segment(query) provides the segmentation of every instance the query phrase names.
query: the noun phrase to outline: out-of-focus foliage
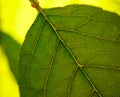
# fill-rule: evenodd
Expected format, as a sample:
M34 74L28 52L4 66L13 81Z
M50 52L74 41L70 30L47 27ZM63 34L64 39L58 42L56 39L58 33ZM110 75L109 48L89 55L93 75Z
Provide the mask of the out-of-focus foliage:
M8 59L10 66L11 70L16 78L17 78L17 71L19 59L20 45L12 38L6 34L0 31L0 44L2 47Z
M8 66L9 63L8 62L7 56L6 56L4 52L3 54L3 49L0 45L0 97L19 97L19 93L18 86L16 83L16 81L13 75L12 76L12 72L11 72L9 67Z

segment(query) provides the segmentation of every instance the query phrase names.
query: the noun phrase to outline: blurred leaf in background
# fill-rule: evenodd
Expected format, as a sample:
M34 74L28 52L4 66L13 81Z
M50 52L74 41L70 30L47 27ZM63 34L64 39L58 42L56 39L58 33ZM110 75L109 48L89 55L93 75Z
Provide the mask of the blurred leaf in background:
M3 32L0 32L0 66L1 64L0 73L0 97L19 97L18 85L17 84L15 79L10 70L8 65L9 63L13 65L10 65L12 69L13 72L15 73L16 63L18 63L18 58L14 58L17 57L18 57L18 53L16 54L14 53L18 52L19 48L19 45L16 45L18 46L17 49L16 49L13 47L14 49L12 49L12 46L14 46L16 47L15 45L11 44L12 40L13 39L8 36L8 35L1 33ZM19 0L15 1L17 0L0 0L0 31L1 31L7 32L10 36L15 37L16 37L15 29L13 28L15 28L16 16L19 5ZM4 52L6 52L7 56L6 56ZM8 62L9 58L11 61ZM15 51L14 51L12 50L16 50ZM15 66L13 66L14 64ZM13 56L15 57L12 57Z
M0 30L7 33L9 35L13 38L19 43L22 44L22 41L23 43L27 31L30 27L35 19L37 14L37 11L31 7L29 0L0 0ZM3 53L3 47L0 46L0 66L1 64L0 73L0 97L19 97L18 88L17 84L14 77L10 71L8 65L8 59L12 57L10 55L9 58L7 58L8 56L5 55L5 53ZM107 10L118 13L120 16L120 0L39 0L41 7L46 8L56 7L60 6L64 6L70 4L87 4L96 6L101 7L106 10ZM6 45L5 48L9 48L10 46L11 45ZM19 49L19 45L16 50L17 53ZM7 42L6 40L5 43Z
M17 78L17 71L19 59L20 46L21 45L17 43L13 38L6 34L0 31L0 44L2 48L4 51L4 52L6 55L8 59L12 73L14 74L15 78Z
M16 83L16 81L10 70L9 66L7 65L9 64L8 61L7 56L6 56L4 52L3 54L3 50L1 46L0 47L0 97L19 97L19 93L18 86Z

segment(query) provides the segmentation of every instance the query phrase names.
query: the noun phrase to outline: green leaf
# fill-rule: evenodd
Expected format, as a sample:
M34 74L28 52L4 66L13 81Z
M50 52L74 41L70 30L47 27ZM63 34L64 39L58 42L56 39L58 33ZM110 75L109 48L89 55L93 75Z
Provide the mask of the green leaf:
M19 85L21 97L119 97L120 95L120 18L117 14L105 11L100 8L84 5L71 5L61 8L55 8L42 10L37 17L34 23L29 30L24 43L23 44L20 56L19 71Z
M20 46L21 45L17 43L13 38L6 34L1 31L0 32L0 47L1 45L8 59L10 66L11 70L16 78L17 78L17 73L18 65L19 61L18 63L19 59Z

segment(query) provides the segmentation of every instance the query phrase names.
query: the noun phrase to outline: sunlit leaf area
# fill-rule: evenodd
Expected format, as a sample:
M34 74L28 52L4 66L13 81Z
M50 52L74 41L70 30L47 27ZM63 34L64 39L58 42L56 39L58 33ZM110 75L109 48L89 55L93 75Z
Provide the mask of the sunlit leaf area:
M30 3L29 0L0 0L0 30L5 33L9 35L14 39L21 45L23 42L26 34L28 30L34 21L37 15L37 13L36 9L32 8ZM0 71L0 97L19 97L19 92L17 82L15 79L15 78L10 69L9 63L5 53L4 54L4 50L1 45L0 48L0 66L1 64ZM42 8L46 8L59 7L57 6L61 7L70 4L86 4L100 7L104 9L109 11L114 12L120 15L120 0L39 0L40 5ZM13 51L14 53L14 50Z

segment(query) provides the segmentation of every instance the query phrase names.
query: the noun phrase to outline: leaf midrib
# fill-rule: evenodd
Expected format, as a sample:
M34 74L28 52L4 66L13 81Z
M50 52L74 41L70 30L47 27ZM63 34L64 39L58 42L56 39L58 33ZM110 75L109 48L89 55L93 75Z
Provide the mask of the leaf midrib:
M73 54L71 50L69 48L64 41L57 32L57 31L53 24L52 23L43 11L41 11L41 14L44 16L46 20L50 25L54 31L58 38L61 42L66 48L67 50L70 54L74 60L75 62L78 66L82 72L85 77L91 85L96 92L99 96L99 97L103 97L102 96L93 83L87 74L82 68L83 67L80 67L81 64L79 62ZM69 97L69 95L67 96Z

